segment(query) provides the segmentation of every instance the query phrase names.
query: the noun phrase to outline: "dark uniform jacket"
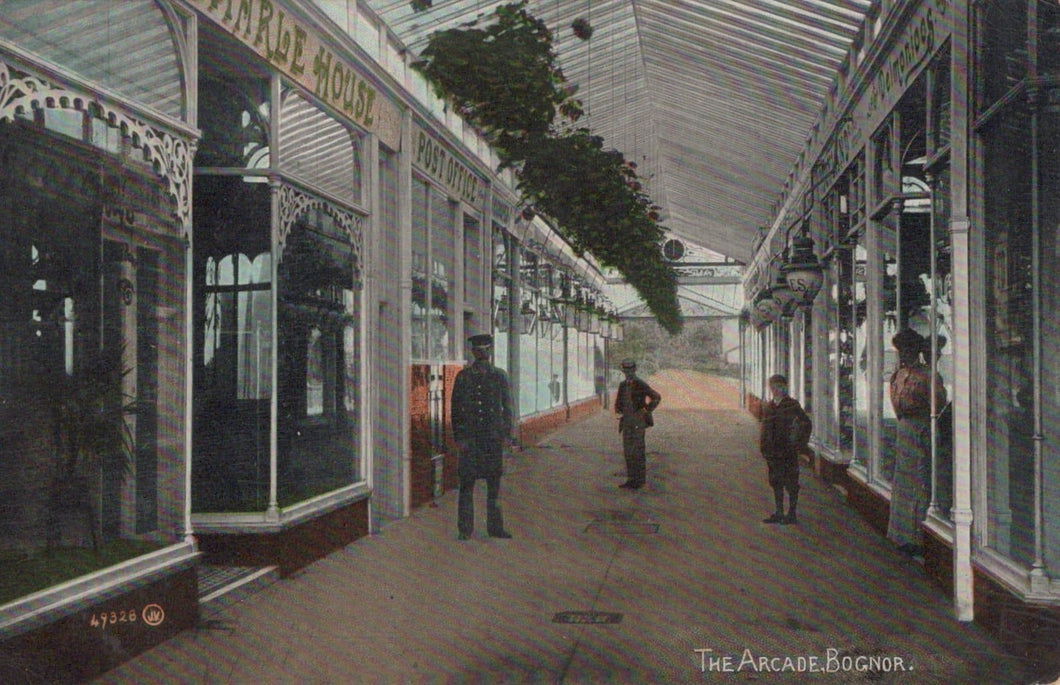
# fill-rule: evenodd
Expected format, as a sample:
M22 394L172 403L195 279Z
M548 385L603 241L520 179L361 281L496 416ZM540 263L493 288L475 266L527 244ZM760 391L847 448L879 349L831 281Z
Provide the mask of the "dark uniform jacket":
M453 435L461 450L459 468L462 477L485 477L501 474L504 442L511 434L513 412L508 377L504 371L496 368L486 361L477 361L458 372L454 382L451 405Z
M639 420L638 411L642 409L647 409L647 413L642 416L646 426L654 425L651 414L661 401L661 395L640 378L634 377L620 382L615 405L615 412L622 415L622 423L626 422L628 417L635 420Z
M778 403L768 401L763 403L761 409L761 423L760 446L762 455L767 459L788 459L797 458L799 451L806 448L812 429L812 422L797 400L785 395Z

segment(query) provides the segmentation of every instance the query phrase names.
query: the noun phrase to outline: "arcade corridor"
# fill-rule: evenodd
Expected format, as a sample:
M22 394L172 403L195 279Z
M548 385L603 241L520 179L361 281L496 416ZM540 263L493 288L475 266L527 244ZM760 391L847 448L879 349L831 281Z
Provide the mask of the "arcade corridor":
M764 465L755 448L756 423L739 404L736 382L688 372L664 371L649 379L664 398L648 440L648 485L637 493L616 488L623 475L615 418L602 410L509 457L501 498L512 540L486 539L481 520L472 541L456 541L456 492L284 579L224 607L204 606L201 624L105 674L98 682L300 683L495 682L585 683L764 682L1030 683L1056 677L1044 664L1016 658L978 625L954 622L949 598L846 505L840 492L804 469L800 523L794 526L769 526L760 522L771 506Z

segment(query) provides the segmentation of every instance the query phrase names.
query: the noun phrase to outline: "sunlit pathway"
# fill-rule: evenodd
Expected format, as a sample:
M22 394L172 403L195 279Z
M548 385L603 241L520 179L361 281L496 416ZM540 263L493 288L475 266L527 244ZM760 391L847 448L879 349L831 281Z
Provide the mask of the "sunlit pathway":
M184 634L107 674L101 682L301 683L498 682L586 683L769 682L1029 683L1020 662L1007 654L980 628L955 622L948 598L845 506L839 493L804 473L799 525L777 527L760 523L773 506L763 463L755 450L756 424L739 405L735 383L694 373L668 371L649 379L664 397L648 437L648 485L637 493L616 488L625 476L616 419L605 412L559 430L540 444L510 456L501 501L513 541L484 538L484 489L476 502L480 519L474 540L457 542L455 493L307 568L299 574L269 586ZM560 623L562 617L594 623Z

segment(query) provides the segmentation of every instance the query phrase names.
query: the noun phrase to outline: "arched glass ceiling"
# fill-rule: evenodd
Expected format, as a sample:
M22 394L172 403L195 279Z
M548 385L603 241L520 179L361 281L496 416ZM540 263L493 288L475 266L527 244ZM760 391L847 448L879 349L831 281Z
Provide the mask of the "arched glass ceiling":
M828 91L872 0L530 0L528 9L553 29L564 74L580 87L580 96L587 106L589 127L636 164L656 203L663 207L666 228L686 240L741 261L748 261L756 232L772 222L771 210L821 110ZM474 0L435 0L427 12L413 13L409 0L368 0L368 4L414 54L423 48L431 32L465 23L503 3ZM589 42L575 38L569 26L577 18L588 19L594 30Z

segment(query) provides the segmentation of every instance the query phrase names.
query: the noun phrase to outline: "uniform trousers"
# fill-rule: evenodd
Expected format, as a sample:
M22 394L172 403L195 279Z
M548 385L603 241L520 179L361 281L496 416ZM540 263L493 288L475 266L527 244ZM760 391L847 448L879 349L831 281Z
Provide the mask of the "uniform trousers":
M477 480L484 479L487 487L486 512L488 535L499 535L504 532L503 520L498 502L502 472L503 444L501 440L486 438L473 439L461 455L459 471L458 517L458 532L463 535L470 535L474 529L474 488Z

